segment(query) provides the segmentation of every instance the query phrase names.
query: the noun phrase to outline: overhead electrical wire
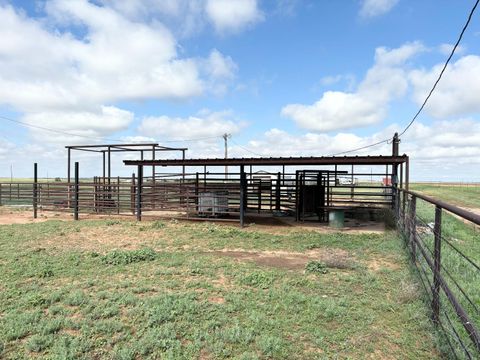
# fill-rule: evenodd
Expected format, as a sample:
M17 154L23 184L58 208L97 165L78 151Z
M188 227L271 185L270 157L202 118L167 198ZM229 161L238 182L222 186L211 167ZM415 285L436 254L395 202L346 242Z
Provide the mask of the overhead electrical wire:
M104 137L98 137L78 134L56 129L35 125L17 120L1 115L0 114L0 118L22 126L48 131L53 133L65 135L70 136L82 137L87 139L117 142L124 142L125 140L116 139L112 139ZM168 140L162 141L162 143L185 142L191 142L212 139L220 138L223 136L219 135L220 136L214 136L197 138L187 139L182 139Z
M77 134L55 129L35 125L6 117L0 114L0 118L26 127L34 128L55 133L64 135L80 137L89 139L102 140L106 140L116 142L120 142L123 140L105 138L103 137L99 137L84 135Z
M231 141L236 145L242 149L254 155L256 155L262 157L263 155L264 154L257 153L253 151L252 151L245 147L239 144L232 138L231 137Z
M443 75L448 65L456 51L462 39L464 34L468 27L475 12L480 0L476 0L476 1L469 14L466 22L457 40L440 73L427 96L421 106L412 119L405 128L399 135L399 138L406 133L416 120L426 105L435 90ZM385 139L365 146L341 152L330 155L330 156L334 156L346 154L366 149L372 147L377 146L381 144L390 142L392 139Z
M477 0L474 5L470 12L467 20L453 48L442 69L438 77L426 98L419 109L415 115L403 131L399 135L400 138L411 126L415 121L420 114L430 98L436 88L442 77L449 63L456 51L462 39L465 32L469 25L477 7L480 1L480 0Z

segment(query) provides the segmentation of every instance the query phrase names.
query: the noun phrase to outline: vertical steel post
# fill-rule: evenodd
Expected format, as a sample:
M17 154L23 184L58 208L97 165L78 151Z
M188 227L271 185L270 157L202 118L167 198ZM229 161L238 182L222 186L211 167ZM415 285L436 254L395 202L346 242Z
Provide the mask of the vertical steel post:
M185 182L185 165L182 165L182 181ZM182 160L185 160L185 151L183 148L182 153Z
M107 170L108 174L108 183L110 186L111 170L111 149L109 145L108 148L108 166Z
M195 183L195 208L197 215L199 210L199 208L198 210L199 196L199 174L200 173L196 172Z
M132 173L131 182L131 210L132 214L135 214L135 200L136 202L135 193L135 182L136 184L135 177L135 173Z
M240 210L239 208L240 214L240 226L244 228L245 222L245 218L244 220L245 214L245 195L246 195L245 191L246 179L246 175L244 169L244 165L241 165L240 168Z
M120 178L121 177L117 176L117 214L120 214Z
M262 181L263 180L259 179L258 192L258 201L257 205L258 209L258 213L260 213L262 204L262 189L261 191L262 185Z
M154 185L155 183L155 165L153 165L152 168L152 179ZM153 145L152 148L152 160L155 160L155 145Z
M103 160L103 178L102 183L105 184L106 172L106 164L105 155L105 151L102 150Z
M137 221L141 221L142 215L142 195L143 175L143 167L142 165L138 165L137 176L137 181L136 202L136 217Z
M392 177L391 175L392 181L392 196L393 196L392 200L393 204L392 204L395 211L397 211L398 201L399 201L397 187L398 189L398 164L396 163L392 163ZM395 133L392 142L392 156L397 157L399 156L399 145L400 139L399 141L398 133ZM398 212L396 212L397 219L398 221Z
M67 183L70 183L71 173L71 148L67 148Z
M37 163L34 163L34 174L33 193L33 215L36 220L37 216L37 195L38 197L37 188L38 181L37 172Z
M433 278L432 301L432 310L433 320L436 325L439 321L440 301L440 282L441 254L441 232L442 212L442 208L437 205L435 209L434 242L434 261Z
M407 157L406 160L406 165L405 163L406 168L405 173L405 187L408 192L409 188L409 157Z
M275 195L276 203L275 207L276 211L280 211L281 207L281 180L282 182L281 176L281 172L278 172L277 175L277 179Z
M74 220L78 220L79 218L79 163L75 161L75 167L74 171L75 173L75 177L74 182L75 180L74 187Z

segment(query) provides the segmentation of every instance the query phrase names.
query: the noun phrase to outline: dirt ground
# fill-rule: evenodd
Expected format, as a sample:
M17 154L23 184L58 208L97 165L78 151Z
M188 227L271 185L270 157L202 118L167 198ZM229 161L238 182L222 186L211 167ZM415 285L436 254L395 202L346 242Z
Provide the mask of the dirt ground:
M385 225L381 222L346 219L344 228L340 229L331 228L327 224L314 221L297 222L292 218L275 218L268 215L255 215L251 216L247 216L247 224L255 224L255 229L261 229L272 233L283 232L285 227L291 227L299 229L313 230L320 232L332 232L342 231L350 233L380 233L385 231ZM33 210L28 208L0 207L0 225L37 223L50 220L73 221L73 216L71 213L50 211L39 211L37 220L33 218ZM212 222L220 224L239 224L235 219L231 219L215 221L215 219L188 219L184 218L182 213L174 212L150 212L144 216L144 221L176 218L188 221L201 221ZM135 220L135 217L131 215L115 215L80 214L80 220L84 219L114 219Z
M251 261L258 265L262 266L282 268L290 270L295 270L304 269L307 263L314 260L319 260L325 263L328 267L342 269L349 269L355 267L355 260L351 257L347 251L340 249L328 249L328 252L320 249L316 249L301 253L278 251L256 251L234 250L225 250L208 252L215 255L233 258L239 261Z

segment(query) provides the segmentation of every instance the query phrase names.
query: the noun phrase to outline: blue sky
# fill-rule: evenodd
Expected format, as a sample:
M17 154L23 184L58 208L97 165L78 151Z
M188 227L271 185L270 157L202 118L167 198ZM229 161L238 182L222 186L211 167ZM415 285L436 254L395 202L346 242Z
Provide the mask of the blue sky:
M449 1L375 0L328 1L324 0L137 0L76 0L0 1L0 95L0 115L27 123L83 136L68 136L26 127L1 119L0 150L0 176L9 176L9 165L14 163L16 176L29 176L34 158L49 173L63 175L65 166L63 145L75 143L95 143L100 138L128 141L155 141L190 147L189 157L223 156L222 133L232 133L229 152L234 156L262 156L326 155L354 148L389 137L406 126L428 92L459 33L474 2L470 0ZM401 150L411 155L415 180L459 180L480 181L480 115L480 15L476 14L445 76L424 112L402 140ZM85 172L92 176L97 170L90 158L84 157ZM386 144L369 150L369 154L389 154L390 146ZM171 142L190 139L202 140Z

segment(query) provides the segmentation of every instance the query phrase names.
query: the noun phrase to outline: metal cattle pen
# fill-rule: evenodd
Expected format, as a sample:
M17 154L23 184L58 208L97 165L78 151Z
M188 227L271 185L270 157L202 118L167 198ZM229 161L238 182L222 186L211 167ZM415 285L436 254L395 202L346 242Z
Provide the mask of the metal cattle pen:
M399 184L395 171L401 166L408 163L408 156L387 156L304 157L274 158L187 159L137 160L124 160L125 165L137 166L137 174L143 173L143 168L153 166L158 168L175 167L203 169L203 172L157 175L157 182L153 185L139 178L143 185L143 190L136 202L143 205L154 204L156 208L161 208L173 202L178 205L174 210L181 210L194 217L204 215L227 216L231 219L235 218L244 226L246 213L263 213L283 211L296 214L298 220L305 220L309 215L324 221L326 212L334 208L371 208L392 207L396 192L391 189ZM348 175L350 179L379 177L393 179L393 186L389 180L387 187L379 181L369 183L361 182L343 182L339 180ZM207 170L207 168L226 167L238 167L238 172L230 172L228 178L225 173ZM282 171L254 173L251 167L282 167ZM362 171L362 166L377 167L376 173ZM285 172L286 167L293 168L293 172ZM361 167L359 171L345 170ZM309 170L304 167L316 167ZM408 165L405 171L408 175ZM250 166L250 172L245 170ZM312 198L319 199L312 202ZM204 205L210 202L210 206Z

